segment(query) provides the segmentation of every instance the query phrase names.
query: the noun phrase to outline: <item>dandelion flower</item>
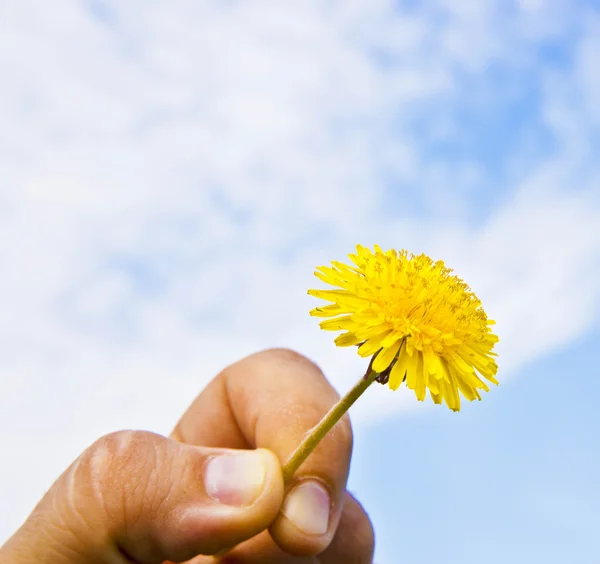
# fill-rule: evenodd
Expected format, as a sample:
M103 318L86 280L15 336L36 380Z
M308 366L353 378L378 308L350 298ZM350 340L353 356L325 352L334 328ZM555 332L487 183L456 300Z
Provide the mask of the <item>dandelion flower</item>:
M333 261L331 267L319 267L315 273L318 278L336 289L326 290L309 290L309 294L333 303L311 310L311 315L328 319L319 324L323 330L344 331L334 340L337 346L357 346L360 357L372 357L370 368L377 375L376 380L395 391L403 383L416 394L417 400L424 401L427 390L435 404L446 403L449 408L457 412L460 408L460 392L469 402L481 398L479 390L489 391L484 379L497 385L495 354L492 350L499 338L489 329L495 322L488 319L480 301L465 283L440 261L435 262L424 254L416 256L404 251L389 250L384 252L376 245L374 252L359 245L355 254L348 255L355 266Z

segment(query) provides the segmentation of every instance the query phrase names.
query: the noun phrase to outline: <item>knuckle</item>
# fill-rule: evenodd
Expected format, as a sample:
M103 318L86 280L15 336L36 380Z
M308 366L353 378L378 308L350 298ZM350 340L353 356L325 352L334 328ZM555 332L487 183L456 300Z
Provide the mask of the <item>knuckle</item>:
M315 391L316 397L320 397L321 403L337 402L340 398L340 395L331 384L318 364L309 358L292 349L286 348L273 348L257 353L257 357L262 360L267 360L269 363L278 365L281 372L280 376L289 378L291 381L300 382L306 386L313 386Z
M104 436L98 440L86 451L85 456L89 483L96 498L109 518L114 521L132 523L138 519L140 511L147 505L145 501L155 479L154 475L158 466L156 441L151 433L140 431L118 431Z
M270 361L274 360L284 364L300 365L314 373L320 384L317 389L325 391L323 395L314 395L319 398L312 407L315 413L314 418L317 423L324 415L324 404L327 408L340 399L338 392L331 386L320 367L313 361L295 350L287 348L272 348L261 352L257 355L267 355ZM342 444L351 452L353 445L353 431L349 416L345 415L326 436L324 440ZM299 421L304 424L306 412L312 408L308 405L298 406L290 398L291 406L284 401L281 402L279 408L282 413L282 419L288 420L293 419L293 414L297 412ZM325 382L325 386L320 385Z
M276 347L257 353L260 355L265 355L285 363L301 364L318 373L323 374L321 368L312 360L298 352L292 349L283 347Z
M88 450L87 454L91 469L96 478L103 481L111 481L115 479L124 477L131 472L130 465L135 465L146 446L147 440L144 432L126 431L117 431L104 436L97 440Z

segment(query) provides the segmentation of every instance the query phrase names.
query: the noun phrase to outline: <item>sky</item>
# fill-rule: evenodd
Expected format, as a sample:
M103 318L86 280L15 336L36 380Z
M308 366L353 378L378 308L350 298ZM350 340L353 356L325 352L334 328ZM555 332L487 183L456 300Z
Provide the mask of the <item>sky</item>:
M305 291L318 285L313 268L346 257L358 243L427 253L444 261L472 286L497 324L500 386L457 414L380 387L370 389L351 410L356 442L349 486L370 513L377 534L376 563L600 562L600 546L592 542L600 517L600 472L597 358L600 322L600 3L586 0L440 0L218 1L0 0L0 444L0 543L12 533L63 469L98 436L118 429L137 428L167 434L193 398L220 369L250 353L277 345L292 348L315 360L341 394L365 371L364 362L349 349L337 349L308 312L316 303Z

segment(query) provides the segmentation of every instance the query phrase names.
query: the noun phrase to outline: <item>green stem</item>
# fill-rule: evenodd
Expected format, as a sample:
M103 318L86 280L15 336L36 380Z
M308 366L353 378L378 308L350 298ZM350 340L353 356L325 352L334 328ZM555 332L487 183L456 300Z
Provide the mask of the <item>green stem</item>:
M299 467L325 436L341 418L352 405L373 382L377 374L368 370L366 375L362 378L354 385L345 396L340 399L310 432L294 451L284 466L283 471L284 482L287 483Z

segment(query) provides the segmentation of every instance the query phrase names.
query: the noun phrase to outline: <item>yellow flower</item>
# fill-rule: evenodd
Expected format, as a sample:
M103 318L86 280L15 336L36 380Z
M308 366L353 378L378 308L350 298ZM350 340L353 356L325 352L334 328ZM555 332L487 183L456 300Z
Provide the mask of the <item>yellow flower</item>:
M478 390L490 390L479 375L496 384L497 365L492 350L498 338L489 328L495 322L488 319L480 301L467 285L440 261L435 262L426 255L415 256L404 251L390 250L384 253L377 245L374 252L359 245L356 254L348 255L356 267L332 261L332 267L319 267L315 273L318 278L337 288L332 290L309 290L308 294L334 303L310 311L313 316L331 318L320 323L322 330L345 331L334 340L337 346L359 345L358 352L361 357L372 356L371 369L378 374L377 380L396 390L404 381L421 402L425 399L427 388L435 404L446 403L454 412L460 409L459 390L467 400L482 399Z

